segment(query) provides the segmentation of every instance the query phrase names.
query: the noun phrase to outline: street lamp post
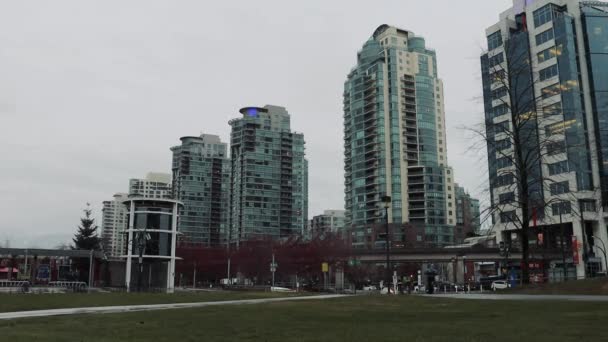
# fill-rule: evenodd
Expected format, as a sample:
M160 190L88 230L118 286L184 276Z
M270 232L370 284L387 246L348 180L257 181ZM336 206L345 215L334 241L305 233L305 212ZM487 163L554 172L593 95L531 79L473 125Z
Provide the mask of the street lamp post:
M567 273L568 272L567 268L565 252L565 234L563 225L562 216L563 203L559 203L559 218L560 222L561 238L561 247L562 261L564 276L564 281L567 281L568 276Z
M384 205L385 213L385 223L386 245L385 243L386 251L386 278L387 282L386 285L388 289L389 287L391 275L390 260L390 248L389 227L389 223L388 210L390 206L391 202L391 196L383 196L382 201Z
M466 255L463 255L462 259L463 261L463 291L467 281L467 272L466 259Z

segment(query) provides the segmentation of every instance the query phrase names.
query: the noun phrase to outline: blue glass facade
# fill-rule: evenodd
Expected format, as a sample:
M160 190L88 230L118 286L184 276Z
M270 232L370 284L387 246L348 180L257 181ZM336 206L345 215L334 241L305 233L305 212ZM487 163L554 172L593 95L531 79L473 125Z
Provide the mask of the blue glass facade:
M598 162L600 166L600 180L602 192L602 198L604 205L608 205L608 12L608 7L604 4L591 4L581 6L583 28L585 45L587 50L587 62L589 70L590 82L590 89L594 116L595 130L598 153Z
M556 56L559 73L561 107L563 118L559 130L564 132L569 167L570 171L576 171L576 190L593 190L593 181L591 167L591 157L589 152L588 133L584 104L580 69L577 57L576 37L573 17L567 14L563 14L554 19L553 24L555 35Z

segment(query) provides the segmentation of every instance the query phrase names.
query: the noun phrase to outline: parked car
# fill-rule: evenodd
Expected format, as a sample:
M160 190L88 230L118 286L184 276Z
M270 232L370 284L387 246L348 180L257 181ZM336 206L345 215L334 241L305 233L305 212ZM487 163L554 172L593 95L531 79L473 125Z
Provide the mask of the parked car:
M503 280L496 280L498 281L493 281L491 285L491 289L494 291L498 290L505 289L509 288L509 285L507 281Z
M377 287L374 285L365 285L364 287L363 285L363 290L366 291L373 291L377 290Z

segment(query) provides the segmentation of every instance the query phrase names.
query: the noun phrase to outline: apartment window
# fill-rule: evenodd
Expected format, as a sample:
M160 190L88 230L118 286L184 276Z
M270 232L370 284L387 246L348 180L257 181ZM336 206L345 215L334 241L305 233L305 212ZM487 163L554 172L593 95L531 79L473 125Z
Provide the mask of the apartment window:
M489 58L489 67L493 67L500 64L504 62L504 56L502 52Z
M505 204L513 202L515 199L514 192L510 192L508 193L500 194L499 197L499 203L501 204Z
M496 133L507 132L509 131L509 126L510 128L509 121L504 121L502 122L501 122L494 124L495 130Z
M509 174L505 175L497 176L495 179L495 186L498 187L507 186L513 184L514 180L513 175Z
M561 90L561 86L559 82L553 84L546 87L542 88L541 93L543 99L547 98L560 94Z
M569 172L569 167L568 162L566 159L565 161L555 162L557 163L548 164L549 175L555 175L564 173Z
M597 211L596 206L596 202L593 200L581 200L581 208L583 212L595 212Z
M554 33L552 28L549 29L536 35L535 37L537 46L542 44L553 39L554 37Z
M502 98L508 94L507 88L506 87L502 87L492 91L491 98L492 96L492 100L497 100Z
M504 139L500 140L497 140L495 143L495 148L496 150L501 151L507 149L511 147L511 143L510 139Z
M553 203L551 206L552 210L552 214L553 216L557 216L561 214L570 214L571 212L571 203L569 202L561 202L557 203Z
M548 4L544 6L533 12L533 16L534 22L535 27L538 27L552 20L553 18L554 7L556 7L552 4Z
M562 113L562 104L561 102L557 102L543 107L543 114L548 115L558 115Z
M558 72L557 63L546 68L540 70L539 73L539 77L540 81L543 81L558 75Z
M556 52L556 48L554 45L553 47L546 49L542 51L537 54L538 62L539 63L541 63L550 59L554 57L556 57L557 53Z
M503 44L502 36L500 30L496 32L491 34L487 37L488 49L488 50L492 50L495 49Z
M559 182L551 184L550 185L550 194L554 196L554 195L558 195L570 192L569 187L569 182L567 181L562 181L564 182Z
M501 169L499 168L504 168L508 167L512 165L512 161L511 159L506 157L504 157L496 159L496 168Z
M553 155L561 153L564 153L566 148L565 143L566 142L562 140L562 141L551 142L547 144L547 148L546 146L548 156L549 155Z
M513 222L515 219L515 211L506 211L508 212L504 212L500 213L500 222L502 223L506 223Z
M509 107L505 104L500 104L492 109L492 116L495 117L508 113L509 109Z

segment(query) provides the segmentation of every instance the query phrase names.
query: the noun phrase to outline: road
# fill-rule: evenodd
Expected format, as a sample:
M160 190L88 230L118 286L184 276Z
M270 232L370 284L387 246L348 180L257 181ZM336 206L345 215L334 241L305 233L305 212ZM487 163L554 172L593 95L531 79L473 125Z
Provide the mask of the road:
M442 298L467 299L478 300L513 300L536 301L561 300L562 301L577 301L600 302L608 302L608 296L600 295L537 295L515 294L486 294L476 293L466 294L460 293L462 294L445 294L423 295L427 297Z
M144 305L136 305L93 307L69 308L28 311L10 312L0 313L0 320L5 320L21 318L28 318L67 315L94 314L109 313L118 313L144 311L191 308L226 305L234 305L257 304L290 301L313 300L321 300L344 297L349 295L319 295L315 296L308 296L292 297L239 300L208 302L182 303L156 304Z

